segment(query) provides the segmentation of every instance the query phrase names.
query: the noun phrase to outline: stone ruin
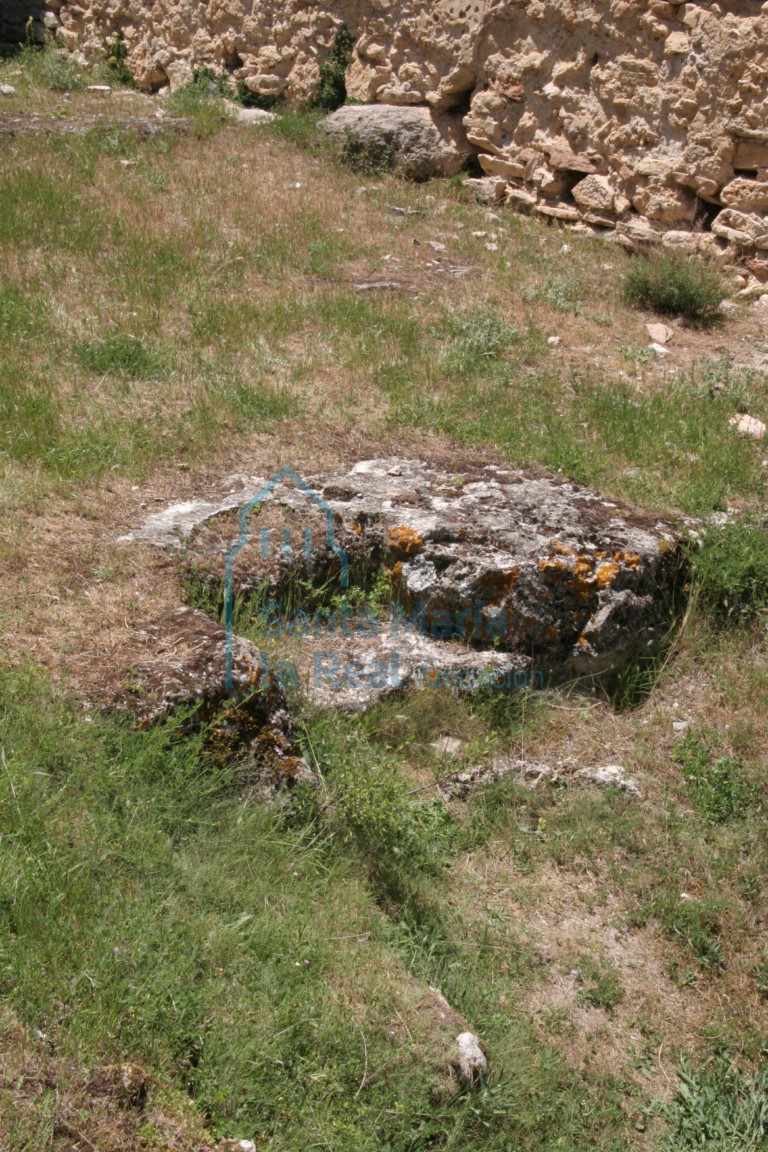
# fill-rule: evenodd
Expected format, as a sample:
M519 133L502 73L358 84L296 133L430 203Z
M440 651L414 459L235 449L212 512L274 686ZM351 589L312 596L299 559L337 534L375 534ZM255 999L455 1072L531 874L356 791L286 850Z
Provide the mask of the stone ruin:
M555 476L485 465L458 476L420 461L392 458L360 461L349 472L306 478L331 518L320 517L304 491L284 480L248 514L245 540L239 510L250 508L265 488L263 478L244 477L222 498L174 504L148 517L124 542L149 544L174 555L189 603L165 619L142 622L148 655L124 675L118 702L148 724L182 707L193 726L208 725L214 754L226 763L234 754L258 766L256 776L274 786L309 779L309 769L294 748L289 700L294 690L318 707L360 711L382 697L409 688L509 692L577 681L587 685L648 664L664 654L682 604L686 548L683 530ZM238 636L238 616L233 615L233 684L226 690L224 629L215 617L224 617L225 570L235 542L240 543L232 567L231 597L255 623L259 646ZM384 584L387 596L375 603L371 592Z
M415 108L454 120L484 175L481 194L541 217L562 221L585 233L614 234L632 249L657 244L670 251L703 252L748 264L759 281L768 280L768 106L768 6L752 0L441 0L425 5L414 0L323 0L311 5L294 0L155 0L48 0L47 9L11 0L3 35L10 39L10 24L30 12L64 46L97 58L119 31L128 45L128 65L141 89L151 91L188 82L195 66L207 65L265 99L310 100L318 87L320 68L343 25L355 40L346 80L348 96L361 103Z

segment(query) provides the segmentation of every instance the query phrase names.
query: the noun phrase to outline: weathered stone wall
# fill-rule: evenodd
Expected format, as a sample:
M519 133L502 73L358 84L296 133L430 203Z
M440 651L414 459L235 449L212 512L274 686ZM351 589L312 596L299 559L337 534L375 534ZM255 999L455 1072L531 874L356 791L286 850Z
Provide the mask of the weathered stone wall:
M665 236L667 247L717 247L716 237L723 237L754 261L768 246L768 5L747 0L683 3L673 0L437 0L429 5L417 0L318 0L313 4L289 0L90 0L51 0L62 43L94 54L120 29L130 45L129 65L142 88L182 84L197 63L225 69L256 91L301 99L311 95L336 28L345 23L357 41L347 83L350 96L366 102L430 105L437 110L460 108L493 196L508 198L521 210L559 217L589 229L617 228L628 244Z

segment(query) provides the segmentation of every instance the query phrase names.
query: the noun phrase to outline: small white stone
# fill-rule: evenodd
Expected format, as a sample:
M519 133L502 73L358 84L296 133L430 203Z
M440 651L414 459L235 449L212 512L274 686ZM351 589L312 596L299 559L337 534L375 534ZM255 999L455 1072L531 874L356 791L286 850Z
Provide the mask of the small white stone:
M647 334L652 341L657 344L664 345L668 344L674 336L674 330L662 323L655 322L646 324L645 329Z
M740 435L751 437L754 439L763 439L766 429L766 425L761 421L754 417L744 414L737 414L729 419L729 426L735 426Z
M547 338L547 344L551 347L558 347L561 343L561 338L558 336L551 336Z
M14 96L16 93L16 89L12 86L8 84L0 84L0 95L9 96Z
M456 1039L458 1054L456 1066L460 1082L466 1085L474 1083L479 1076L487 1072L488 1066L486 1058L480 1046L479 1038L473 1032L463 1032Z
M656 342L652 342L648 347L658 356L667 356L669 353L669 349L660 344Z

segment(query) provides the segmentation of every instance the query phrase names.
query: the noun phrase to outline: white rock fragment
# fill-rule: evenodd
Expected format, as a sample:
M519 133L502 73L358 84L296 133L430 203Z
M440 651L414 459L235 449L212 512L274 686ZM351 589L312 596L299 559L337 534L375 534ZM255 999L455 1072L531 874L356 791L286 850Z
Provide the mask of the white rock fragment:
M669 355L669 350L663 345L656 342L652 342L649 347L656 355L661 357Z
M275 114L262 109L252 108L246 108L236 105L232 105L232 109L237 123L246 126L261 125L273 121L277 118Z
M729 425L734 426L739 434L760 440L764 437L766 429L766 425L758 419L746 414L737 414L729 419Z
M596 767L585 767L576 773L577 777L594 783L602 787L617 787L631 795L637 797L641 797L641 791L637 782L626 774L625 770L621 765L609 764Z
M456 1058L453 1064L459 1080L461 1084L466 1086L474 1084L488 1069L488 1063L480 1045L479 1039L473 1032L463 1032L456 1037Z
M657 344L664 345L668 344L674 338L674 330L662 323L655 322L646 324L645 329L651 341Z
M547 344L551 347L556 347L560 346L561 342L561 338L557 336L551 336L547 338Z
M444 736L430 745L438 754L454 759L457 757L463 746L463 742L459 738L448 736Z
M16 89L12 86L8 84L0 84L0 95L7 96L14 96L16 93Z

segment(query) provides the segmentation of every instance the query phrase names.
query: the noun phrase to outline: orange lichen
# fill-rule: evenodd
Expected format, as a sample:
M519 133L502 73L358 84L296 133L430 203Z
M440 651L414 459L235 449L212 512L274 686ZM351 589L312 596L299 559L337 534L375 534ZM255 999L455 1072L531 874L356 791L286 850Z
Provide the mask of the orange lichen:
M550 557L551 558L539 560L539 567L541 571L561 575L570 571L569 566L562 559Z
M515 588L519 577L519 569L513 568L501 571L494 571L483 573L478 582L479 588L484 592L499 596Z
M620 570L619 564L612 562L607 562L600 565L595 575L595 580L599 588L604 589L611 583Z
M389 530L388 537L388 545L393 551L403 553L408 556L412 555L415 552L423 545L423 539L415 530L404 526L395 526Z
M639 563L639 557L636 555L626 550L618 550L613 557L613 561L618 564L623 564L631 568L636 569Z
M573 548L562 543L556 540L552 540L550 543L550 549L551 553L567 556L575 556L576 554Z

